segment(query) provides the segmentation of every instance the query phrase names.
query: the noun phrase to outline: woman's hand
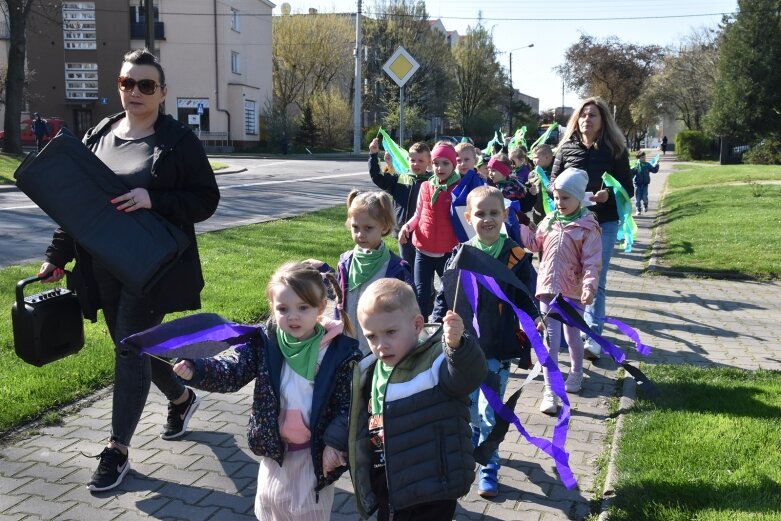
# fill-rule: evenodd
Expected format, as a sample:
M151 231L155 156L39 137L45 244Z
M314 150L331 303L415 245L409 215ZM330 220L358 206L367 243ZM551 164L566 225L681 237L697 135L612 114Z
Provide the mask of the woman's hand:
M327 475L342 466L347 466L346 454L326 444L323 454L323 474Z
M43 282L56 282L60 280L64 277L64 269L58 267L48 262L43 262L43 263L37 275L39 279Z
M151 209L152 207L149 192L144 188L135 188L126 193L111 200L111 204L120 204L115 208L118 210L128 212L132 212L141 209Z
M464 332L464 326L462 318L457 314L451 310L449 310L443 319L443 331L446 343L451 349L457 349L461 344Z
M194 375L194 365L191 361L187 360L181 360L174 365L173 368L174 373L182 379L188 381L192 379Z
M609 195L607 190L603 189L598 191L595 194L590 197L591 201L598 203L603 203L608 201Z

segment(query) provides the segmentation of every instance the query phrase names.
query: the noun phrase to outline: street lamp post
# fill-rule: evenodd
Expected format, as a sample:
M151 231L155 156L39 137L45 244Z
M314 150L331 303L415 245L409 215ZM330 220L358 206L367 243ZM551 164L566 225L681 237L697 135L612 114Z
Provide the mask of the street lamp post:
M509 53L509 70L510 90L510 94L508 110L508 132L512 133L513 118L512 114L513 110L514 89L512 75L512 53L517 50L534 47L534 43L526 45L513 49Z

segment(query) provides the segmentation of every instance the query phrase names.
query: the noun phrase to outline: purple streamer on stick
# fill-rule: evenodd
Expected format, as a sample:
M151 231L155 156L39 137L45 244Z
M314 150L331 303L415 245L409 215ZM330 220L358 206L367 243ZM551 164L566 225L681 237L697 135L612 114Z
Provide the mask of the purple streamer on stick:
M634 342L636 348L639 354L645 356L649 355L651 351L651 347L645 344L640 340L639 333L633 328L627 324L616 319L607 317L605 322L615 325L618 329Z
M529 339L542 366L548 369L549 382L552 390L562 401L562 407L556 423L551 441L531 436L523 427L517 415L503 404L500 398L486 386L482 384L481 389L492 407L504 420L515 425L526 440L553 458L560 478L567 489L575 488L577 484L568 462L569 456L564 447L566 441L570 416L570 403L564 388L564 381L557 364L550 357L537 330L533 319L510 300L492 277L461 268L462 286L475 316L477 316L477 281L498 298L511 306L519 320L523 331ZM487 393L486 388L491 392Z

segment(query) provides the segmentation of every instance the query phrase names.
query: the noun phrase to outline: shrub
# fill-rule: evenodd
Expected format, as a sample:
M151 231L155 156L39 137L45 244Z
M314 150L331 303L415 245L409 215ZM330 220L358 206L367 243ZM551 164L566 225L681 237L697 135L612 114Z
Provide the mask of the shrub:
M378 134L381 125L372 125L365 129L364 131L363 144L364 148L368 148L371 142Z
M709 135L701 131L687 130L679 132L676 136L675 147L678 159L683 160L700 160L713 158L711 146L712 139Z
M781 141L770 138L761 141L746 152L743 156L743 162L751 164L781 164Z

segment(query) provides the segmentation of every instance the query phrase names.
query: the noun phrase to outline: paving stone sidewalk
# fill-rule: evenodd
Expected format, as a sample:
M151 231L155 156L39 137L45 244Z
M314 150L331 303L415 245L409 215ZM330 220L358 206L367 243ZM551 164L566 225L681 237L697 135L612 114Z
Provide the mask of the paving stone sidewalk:
M256 457L248 450L245 431L251 400L251 385L236 394L223 395L203 393L203 403L190 424L191 432L180 441L162 441L158 435L166 413L163 397L154 387L131 448L132 470L117 490L92 495L84 486L98 462L81 454L99 454L110 428L111 390L102 391L77 411L67 414L60 425L28 430L0 448L0 520L52 520L127 521L136 519L185 520L251 520L257 469ZM635 326L654 351L646 360L652 363L689 363L699 365L781 369L781 359L774 340L781 336L777 310L781 307L781 284L704 280L642 275L646 251L651 247L652 229L661 190L674 158L670 155L662 158L660 174L652 176L650 212L636 218L641 231L632 253L616 253L609 276L608 313ZM478 497L475 488L459 502L456 520L515 520L544 521L586 518L601 496L595 485L597 460L604 454L609 417L608 401L616 393L615 364L605 359L585 365L584 392L572 398L572 420L567 444L571 465L580 487L568 492L558 480L551 459L529 444L512 428L501 449L500 494L493 502ZM541 376L525 388L516 412L532 435L550 437L555 421L537 411L543 386ZM338 481L333 520L358 520L348 478ZM507 394L517 389L527 372L517 370L511 377ZM561 358L564 373L570 360L563 352ZM637 353L627 349L629 360L637 360ZM620 344L627 347L626 340L616 337Z

